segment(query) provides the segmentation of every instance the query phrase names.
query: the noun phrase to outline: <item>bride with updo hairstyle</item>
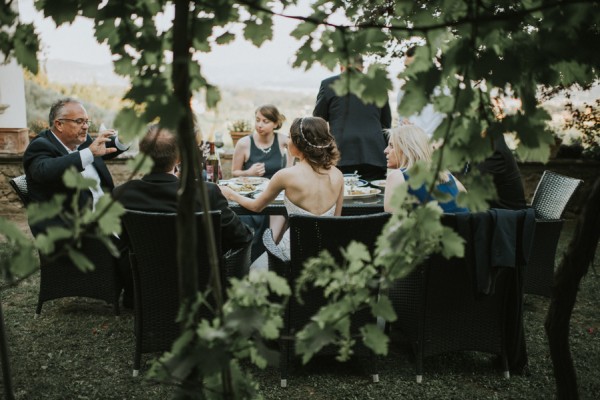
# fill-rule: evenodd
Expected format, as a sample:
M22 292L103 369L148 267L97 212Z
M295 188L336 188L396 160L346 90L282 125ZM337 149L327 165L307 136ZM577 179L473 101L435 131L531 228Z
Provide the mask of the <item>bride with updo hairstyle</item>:
M274 201L280 192L284 191L283 201L288 214L297 214L317 216L337 216L341 215L344 192L344 181L342 172L335 166L340 157L334 138L329 131L327 122L319 117L295 118L291 126L288 142L288 154L296 160L295 164L288 168L282 169L274 174L263 193L254 199L243 196L228 187L221 187L222 192L227 199L237 202L246 209L256 212L260 212L268 205ZM268 269L268 264L267 256L265 252L251 265L250 270ZM278 245L286 255L290 256L289 239L289 230L286 229L281 238Z

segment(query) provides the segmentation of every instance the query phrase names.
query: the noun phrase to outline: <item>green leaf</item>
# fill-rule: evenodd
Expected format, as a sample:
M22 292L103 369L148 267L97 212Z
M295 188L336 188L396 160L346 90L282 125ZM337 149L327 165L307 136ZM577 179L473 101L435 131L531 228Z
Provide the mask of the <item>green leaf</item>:
M152 158L146 156L140 152L133 158L128 159L126 164L129 171L135 171L139 174L144 175L150 172L154 164Z
M44 254L50 254L54 253L55 249L56 242L63 240L72 238L73 233L70 229L63 227L57 226L54 226L47 228L46 233L38 234L35 239L35 244L38 249Z
M43 10L44 16L49 17L53 19L57 26L59 26L66 22L71 23L74 21L78 13L78 7L74 6L70 7L66 7L60 2L48 0L34 2L37 10Z
M363 84L364 84L365 88L362 92L361 96L359 96L365 104L370 104L375 103L376 106L382 108L388 101L388 91L392 91L392 85L387 75L387 72L384 66L377 64L370 66Z
M219 45L223 45L227 44L231 42L235 39L235 35L229 32L225 32L217 37L215 40L215 42Z
M92 271L95 267L93 263L81 252L69 246L67 252L69 257L75 265L78 268L82 271Z
M444 233L441 238L442 251L441 252L442 256L448 259L453 257L457 257L461 258L464 257L464 239L458 234L454 230L444 227Z
M104 213L101 218L97 221L100 232L105 235L109 235L114 233L119 234L121 233L121 228L120 217L125 213L125 209L119 202L112 202L112 199L110 195L104 194L98 201L96 205L97 213Z
M375 324L368 324L360 329L363 339L364 344L372 350L375 354L382 355L387 355L388 349L389 339L381 329Z
M374 303L371 307L372 311L375 316L380 317L390 322L395 321L397 318L396 314L394 310L391 302L387 296L383 295L379 297L378 301Z
M17 243L22 245L30 243L30 238L22 232L22 230L17 226L3 217L0 217L0 230L3 236Z
M28 206L27 211L29 224L36 224L45 220L53 218L60 214L64 207L66 196L62 194L55 194L49 201L42 203L32 203Z
M97 185L97 181L92 178L87 178L82 175L75 167L69 167L65 172L63 176L63 181L66 187L76 189L86 190L94 187Z
M265 272L264 275L271 291L276 294L280 296L287 296L291 295L291 290L287 282L287 280L279 276L273 272Z
M260 47L266 40L271 40L273 36L272 25L272 20L269 18L264 18L259 22L256 20L251 20L247 21L244 31L244 38L252 42L255 46Z
M205 100L208 108L212 109L216 108L218 104L221 100L221 94L219 89L215 86L207 84L205 88L206 89L205 96Z
M313 32L318 28L318 25L308 21L304 21L297 25L295 29L289 35L299 40L309 35Z
M126 143L129 143L138 137L142 137L146 131L146 124L140 115L131 107L127 107L120 110L116 116L114 121L114 125L119 131L119 138Z
M13 40L14 50L15 56L18 62L34 74L37 74L38 70L38 65L37 54L39 50L39 40L34 28L33 24L17 24L17 29L15 32Z

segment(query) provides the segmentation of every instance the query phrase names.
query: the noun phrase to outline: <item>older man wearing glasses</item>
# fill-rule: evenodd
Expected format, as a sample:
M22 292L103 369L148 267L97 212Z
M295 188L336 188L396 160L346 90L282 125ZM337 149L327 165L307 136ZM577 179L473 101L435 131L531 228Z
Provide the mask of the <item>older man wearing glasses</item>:
M71 201L75 191L66 187L62 179L63 174L68 168L73 167L85 177L94 179L98 184L90 190L82 192L79 199L79 208L94 207L96 203L105 190L112 191L114 184L110 173L103 160L113 158L127 149L117 138L114 130L110 129L99 133L96 139L92 140L88 133L90 122L88 115L80 101L70 98L65 98L54 103L51 107L49 115L49 124L50 128L39 133L31 142L24 153L23 160L27 183L30 196L33 202L45 202L49 200L57 193L66 194L65 209L70 208ZM60 219L48 220L31 226L32 234L37 235L51 225L61 224Z
M49 129L42 131L31 141L24 154L23 160L29 194L32 202L42 203L48 201L56 194L66 195L62 208L68 212L72 210L72 201L76 191L66 186L62 181L63 173L70 168L74 168L87 178L93 179L97 184L89 190L81 191L77 204L80 210L89 207L94 208L98 200L105 192L110 195L114 185L111 175L103 160L118 156L128 148L118 141L117 132L111 129L101 131L94 140L88 133L91 122L85 109L81 102L72 98L63 98L52 104L49 114ZM43 221L30 224L31 231L35 237L53 226L64 226L68 223L58 216Z

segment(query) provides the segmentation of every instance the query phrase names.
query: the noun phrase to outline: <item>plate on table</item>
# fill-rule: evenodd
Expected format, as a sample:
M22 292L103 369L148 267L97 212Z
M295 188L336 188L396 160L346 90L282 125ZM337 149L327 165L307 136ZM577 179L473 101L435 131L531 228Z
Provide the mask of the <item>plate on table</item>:
M230 180L228 181L220 181L219 184L221 186L226 186L230 188L241 195L247 195L256 191L257 190L257 186L256 185L246 184L239 184Z
M265 183L269 181L269 179L268 178L260 177L235 177L237 178L232 178L230 181L237 184L243 185L247 184L249 185L253 185L257 186Z
M259 177L237 177L224 182L222 180L219 184L227 186L234 190L242 195L246 195L256 191L264 189L269 180L270 179Z
M380 179L382 180L375 180L371 182L370 181L370 185L382 190L383 192L385 188L386 180L384 179Z
M368 187L355 187L351 188L346 186L344 190L344 199L349 199L366 198L370 197L375 196L381 193L381 189L374 188Z

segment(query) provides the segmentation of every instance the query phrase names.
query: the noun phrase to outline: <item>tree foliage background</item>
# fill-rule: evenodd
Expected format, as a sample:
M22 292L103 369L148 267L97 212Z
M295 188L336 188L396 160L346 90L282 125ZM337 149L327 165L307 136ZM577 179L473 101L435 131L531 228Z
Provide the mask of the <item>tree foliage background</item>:
M489 137L513 131L519 139L518 153L524 158L545 161L548 157L548 146L553 140L545 125L549 115L539 106L538 95L542 89L560 90L575 85L587 87L597 80L600 54L597 50L600 33L599 1L568 1L534 0L519 1L452 0L388 1L312 0L310 15L287 17L300 22L292 35L301 41L293 65L304 69L318 62L332 69L357 54L385 56L401 55L411 42L420 41L415 60L403 73L405 95L398 111L407 116L430 103L447 116L433 136L443 140L432 169L419 164L411 174L411 185L420 186L424 181L433 188L437 169L458 170L467 162L478 162L491 152ZM286 8L296 2L255 0L238 1L138 0L134 2L81 0L67 4L48 0L36 0L36 7L59 24L71 22L77 15L94 19L96 39L110 46L116 71L131 79L131 87L124 96L125 104L114 123L131 137L141 133L147 123L154 121L178 131L183 164L179 218L179 263L183 297L190 302L195 298L194 273L195 219L191 218L199 159L194 140L190 103L192 93L201 93L211 108L219 102L221 92L202 75L201 56L215 46L227 44L238 34L259 46L273 36L273 17L286 14ZM383 270L384 284L410 272L428 252L443 251L449 255L462 253L456 237L441 226L439 209L429 204L415 210L401 206L380 239L378 256L373 262L378 272ZM33 26L19 22L11 1L4 0L1 5L0 52L13 57L32 72L36 72L39 41ZM390 78L384 66L374 62L363 75L349 68L336 85L337 94L354 93L367 102L383 104L391 87ZM475 173L464 182L470 191L458 199L472 210L485 209L487 200L495 195L491 180ZM230 369L235 357L224 357L222 374L210 375L214 380L204 380L205 385L222 388L224 398L251 393L251 386L232 386L237 369ZM84 217L82 224L107 217L102 234L117 228L119 211L107 211L113 204L107 202L97 215ZM224 328L227 306L220 305L214 325L194 330L193 303L187 309L192 317L191 330L199 335ZM203 366L192 366L178 376L183 382L200 379ZM522 107L509 114L499 106L505 98L518 98ZM425 227L436 235L413 235L402 229L411 226ZM185 355L180 351L203 342L201 336L178 347L175 357ZM373 305L375 313L392 320L393 315ZM57 211L43 206L36 211L47 216ZM50 248L55 235L37 243ZM400 204L407 196L401 192L395 200ZM256 352L243 354L261 362ZM213 294L220 296L221 288L213 286ZM14 264L17 269L25 265L23 260ZM348 296L340 295L338 301L347 302ZM84 185L71 176L74 185ZM413 249L428 249L417 253Z

